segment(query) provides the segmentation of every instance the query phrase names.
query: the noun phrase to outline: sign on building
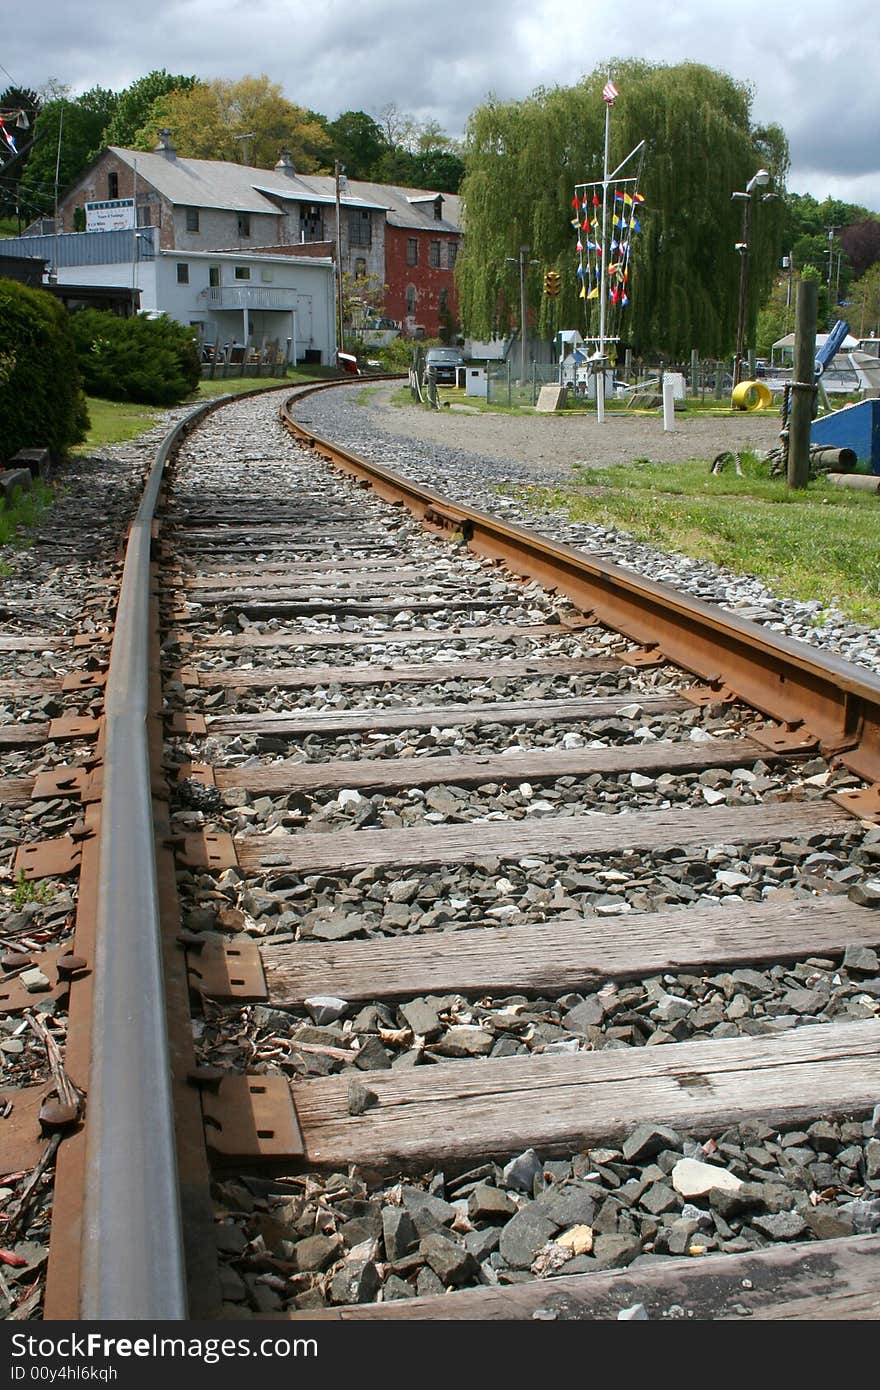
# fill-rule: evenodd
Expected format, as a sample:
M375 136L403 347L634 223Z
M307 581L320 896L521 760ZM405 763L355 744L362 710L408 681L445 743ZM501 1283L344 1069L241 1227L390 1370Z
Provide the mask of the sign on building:
M95 202L85 202L86 231L104 231L135 228L135 214L134 199L129 198Z

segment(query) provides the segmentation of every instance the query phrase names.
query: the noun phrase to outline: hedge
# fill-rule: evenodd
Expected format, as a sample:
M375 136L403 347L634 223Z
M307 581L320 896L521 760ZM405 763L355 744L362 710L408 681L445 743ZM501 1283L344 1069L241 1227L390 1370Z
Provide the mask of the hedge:
M199 356L192 330L163 315L155 320L141 316L124 319L97 310L79 310L71 316L71 326L84 385L88 394L111 400L123 400L156 405L174 405L194 391L200 379Z
M0 277L0 457L5 463L22 448L50 448L57 456L85 438L89 422L67 310L50 294Z

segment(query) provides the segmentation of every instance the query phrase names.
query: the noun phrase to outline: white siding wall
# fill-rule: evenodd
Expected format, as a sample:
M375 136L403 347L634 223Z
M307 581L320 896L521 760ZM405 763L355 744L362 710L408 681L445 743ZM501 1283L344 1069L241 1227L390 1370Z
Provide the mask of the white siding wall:
M250 335L256 341L277 339L283 344L295 334L299 359L307 349L320 350L322 363L331 363L336 346L333 267L318 260L296 261L290 258L267 261L263 258L187 256L179 253L162 253L154 260L139 262L135 268L135 285L141 289L141 309L165 312L183 324L200 324L206 341L242 341L244 317L241 309L216 308L210 300L209 270L213 265L220 269L220 287L277 291L284 308L270 310L255 304L249 311ZM64 267L63 283L86 285L132 285L132 264L118 263L96 266ZM250 265L250 281L235 280L235 265ZM189 283L180 285L177 278L178 263L189 266ZM263 270L272 274L269 282L262 278ZM295 331L291 311L297 311Z

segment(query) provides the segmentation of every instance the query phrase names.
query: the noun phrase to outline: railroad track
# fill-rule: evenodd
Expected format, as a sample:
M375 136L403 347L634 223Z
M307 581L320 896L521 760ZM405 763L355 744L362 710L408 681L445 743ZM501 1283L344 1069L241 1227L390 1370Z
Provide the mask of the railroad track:
M266 434L266 397L210 415L161 449L131 533L118 595L101 595L63 656L57 682L10 674L2 693L29 712L0 726L16 770L0 788L16 822L13 883L47 885L70 917L48 953L32 935L7 952L4 1009L13 1039L29 1028L47 1054L36 1084L7 1090L6 1172L23 1176L57 1159L46 1318L608 1318L642 1304L650 1317L871 1317L880 1301L880 1119L877 1075L880 917L880 683L863 671L591 557L438 497L319 441L284 414L294 441ZM45 650L46 634L17 627L0 640L9 655ZM60 833L41 839L28 829L27 806L48 807ZM21 1238L31 1197L15 1194L11 1232ZM41 1307L39 1285L12 1303L19 1318Z

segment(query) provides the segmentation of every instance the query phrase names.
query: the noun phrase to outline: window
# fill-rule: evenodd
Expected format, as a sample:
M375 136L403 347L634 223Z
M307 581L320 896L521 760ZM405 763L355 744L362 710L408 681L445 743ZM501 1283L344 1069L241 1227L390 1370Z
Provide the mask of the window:
M189 284L189 265L186 263L177 263L177 283L183 285Z
M246 266L235 266L234 271L234 279L239 280L248 281L251 277L250 267Z
M448 290L444 288L440 290L439 301L439 314L442 316L446 315L448 311Z
M304 243L324 240L324 228L322 211L320 205L311 205L301 204L299 212L300 228L300 240Z
M139 226L146 227L152 226L152 209L147 206L143 206L138 209L137 220Z
M416 308L416 286L409 284L406 290L406 311L408 315L414 315Z
M365 258L360 257L355 260L355 279L366 279L366 262Z
M216 288L220 286L220 268L212 265L209 269L209 287Z
M419 257L419 244L417 238L407 238L407 250L406 261L407 265L413 266L418 265Z
M370 212L366 210L351 210L349 216L349 233L351 245L367 247L371 246L371 221Z
M85 210L83 206L76 206L73 211L73 231L84 231L86 228L86 223Z
M114 200L119 197L119 182L117 173L113 172L108 174L108 198Z
M447 267L452 270L456 263L458 246L455 241L451 240L447 242Z
M429 245L429 265L433 268L440 268L441 260L440 261L441 243L437 240L432 240Z
M247 213L238 213L238 233L239 237L250 237L251 233L250 228L250 215Z
M198 233L200 229L199 224L199 209L196 207L186 207L186 231L191 232Z

